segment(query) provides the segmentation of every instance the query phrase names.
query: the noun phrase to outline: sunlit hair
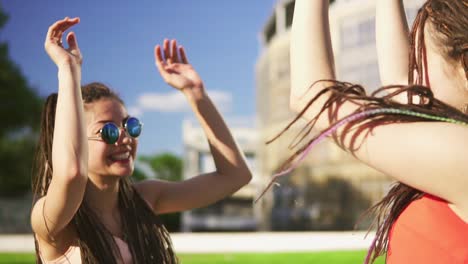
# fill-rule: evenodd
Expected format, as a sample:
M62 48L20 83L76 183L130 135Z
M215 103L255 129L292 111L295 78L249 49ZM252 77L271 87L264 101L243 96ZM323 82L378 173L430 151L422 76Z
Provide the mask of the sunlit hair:
M333 136L336 142L345 149L349 149L352 154L357 150L362 142L358 142L359 135L364 134L364 139L377 126L393 123L426 122L436 121L449 122L466 125L468 121L468 115L457 109L435 98L431 90L427 70L426 52L424 28L429 25L440 53L452 64L462 63L468 81L468 0L428 0L419 11L414 23L411 33L411 51L409 55L409 77L407 86L391 86L383 87L368 96L362 86L334 80L323 80L318 82L332 83L328 87L319 92L304 108L298 115L274 140L286 131L303 116L310 106L322 96L329 96L319 113L307 123L292 144L292 148L302 144L292 156L283 163L275 177L286 174L296 167L311 148L319 141L327 136ZM369 250L365 263L373 263L377 257L386 253L388 247L390 230L402 211L413 201L422 197L424 193L405 184L397 182L383 199L369 210L377 216L371 227L377 227L376 237ZM303 142L311 132L316 122L322 114L327 114L332 124L309 141ZM351 101L359 105L358 110L346 117L338 119L337 114L343 103ZM401 94L408 94L408 103L404 104L398 103L395 97ZM335 132L338 127L343 127L343 132L338 138ZM352 136L349 145L345 147L345 138L348 135ZM429 87L423 86L425 82Z
M118 203L122 226L123 240L128 244L134 263L161 263L166 264L179 263L174 253L169 233L149 206L133 187L129 177L122 177L119 182ZM112 235L95 214L84 199L71 222L77 233L77 237L83 263L116 263L121 257L119 249ZM34 203L46 195L52 178L52 147L57 99L57 94L53 93L46 100L41 119L41 130L36 153L33 180L33 187ZM103 84L99 83L91 83L82 87L82 97L85 105L96 102L101 99L115 99L123 105L123 101L113 91ZM42 263L39 254L38 242L35 237L37 263Z

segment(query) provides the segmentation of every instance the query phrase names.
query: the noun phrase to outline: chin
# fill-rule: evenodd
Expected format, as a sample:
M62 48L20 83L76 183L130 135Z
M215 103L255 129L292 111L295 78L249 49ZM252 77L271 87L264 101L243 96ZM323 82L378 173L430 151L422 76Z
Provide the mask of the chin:
M123 177L130 176L133 174L134 168L133 162L123 163L119 163L115 162L117 163L112 164L111 169L113 175Z
M124 177L131 176L133 174L134 170L133 165L132 167L122 168L117 168L113 170L114 174L114 175Z

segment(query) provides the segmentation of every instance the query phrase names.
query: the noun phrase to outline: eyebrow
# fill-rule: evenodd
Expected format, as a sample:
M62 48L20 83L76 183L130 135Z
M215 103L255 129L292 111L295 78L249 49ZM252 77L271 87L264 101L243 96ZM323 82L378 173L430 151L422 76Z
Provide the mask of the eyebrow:
M113 124L113 120L101 120L94 123L96 124L105 123L112 122Z
M112 120L101 120L94 123L95 124L110 123L108 122L114 123L114 121ZM129 118L130 116L131 115L127 115L121 120L123 121Z

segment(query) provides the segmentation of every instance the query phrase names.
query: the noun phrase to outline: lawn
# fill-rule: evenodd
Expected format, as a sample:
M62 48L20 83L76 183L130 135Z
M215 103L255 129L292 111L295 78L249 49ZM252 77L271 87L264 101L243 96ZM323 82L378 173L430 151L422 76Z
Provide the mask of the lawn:
M264 263L273 264L282 264L287 263L302 264L304 263L311 264L350 264L363 263L366 252L362 251L341 251L337 252L323 252L301 253L237 253L215 254L179 254L179 258L183 264L260 264ZM0 263L17 264L33 264L35 263L33 254L22 254L0 253ZM383 264L384 262L383 257L375 264Z

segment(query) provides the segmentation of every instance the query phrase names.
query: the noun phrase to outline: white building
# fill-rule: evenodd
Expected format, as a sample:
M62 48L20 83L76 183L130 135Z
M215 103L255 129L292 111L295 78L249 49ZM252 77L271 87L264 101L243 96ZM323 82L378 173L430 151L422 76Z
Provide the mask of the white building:
M253 207L253 201L256 195L255 186L258 185L258 179L256 171L256 156L257 134L254 128L246 127L237 127L233 126L231 131L240 149L244 151L244 155L253 175L252 181L231 196L216 203L210 206L189 211L184 212L182 218L182 231L188 231L257 230L257 217ZM184 160L184 169L183 174L185 179L204 173L211 172L215 170L214 162L210 152L209 146L202 128L189 120L185 120L183 124Z

